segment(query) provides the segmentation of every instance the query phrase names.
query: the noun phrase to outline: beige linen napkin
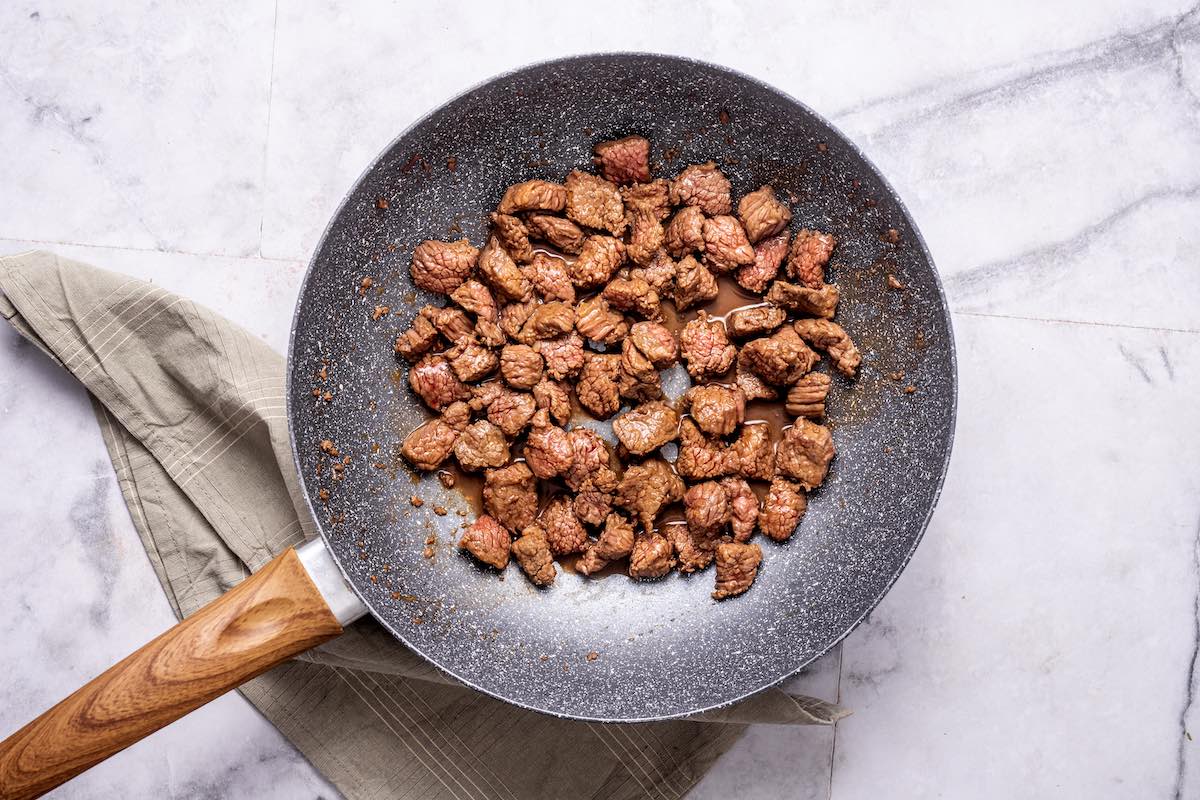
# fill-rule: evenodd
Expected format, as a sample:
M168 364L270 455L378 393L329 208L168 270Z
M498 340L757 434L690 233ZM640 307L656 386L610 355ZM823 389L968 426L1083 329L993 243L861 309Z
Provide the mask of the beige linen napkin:
M209 310L148 283L39 251L0 259L0 312L14 327L77 377L88 388L131 517L176 614L184 618L265 564L275 554L316 534L298 493L287 434L283 358L241 328ZM344 636L243 686L240 691L348 798L678 798L685 794L751 722L829 725L844 713L838 706L773 689L723 711L692 720L628 725L603 725L563 720L519 709L470 690L427 664L368 618L351 625Z

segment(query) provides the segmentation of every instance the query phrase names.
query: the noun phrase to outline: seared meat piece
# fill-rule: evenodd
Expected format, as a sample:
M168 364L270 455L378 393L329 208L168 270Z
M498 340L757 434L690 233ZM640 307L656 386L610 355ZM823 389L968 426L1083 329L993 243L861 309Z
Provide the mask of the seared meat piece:
M570 419L572 412L569 390L564 385L553 380L544 379L533 387L532 394L538 408L548 410L551 418L560 425L565 425ZM550 367L549 362L547 366L548 372Z
M503 433L497 426L485 420L479 420L466 428L459 436L454 446L454 453L460 465L464 470L471 471L500 467L507 463L510 457L508 445Z
M481 319L496 320L498 315L497 304L489 289L483 284L473 279L468 279L450 294L450 299L463 309Z
M714 481L706 481L689 487L683 497L685 516L689 530L696 539L701 540L711 539L720 536L731 518L731 510L728 493L722 485Z
M747 482L741 478L727 477L720 481L721 485L725 490L729 497L731 516L730 520L731 528L735 541L740 542L748 541L756 528L759 512L759 505L757 497Z
M510 303L502 306L499 313L499 326L507 337L516 340L522 327L539 304L537 300L531 299L526 301Z
M541 380L543 371L543 358L529 345L518 344L505 346L501 351L500 364L501 374L507 384L517 389L529 390Z
M669 183L662 179L657 179L650 182L621 187L620 191L627 213L638 211L649 213L660 222L666 219L670 214Z
M560 212L564 210L567 196L566 189L562 185L535 179L510 186L506 191L497 209L502 214L513 214L520 211L537 211Z
M529 241L529 232L525 225L520 218L508 214L494 213L490 216L493 233L514 261L521 263L528 263L533 258L533 251Z
M769 383L782 386L794 383L812 368L819 358L803 341L791 326L785 326L771 336L752 340L743 347L741 357L744 366Z
M680 572L685 574L705 569L712 563L715 553L715 544L712 540L698 538L693 535L686 523L680 522L672 522L663 526L662 530L667 539L671 542L678 566Z
M547 242L557 249L570 254L577 254L582 247L585 236L583 230L573 222L562 217L538 214L526 216L525 223L530 235L537 239Z
M432 240L424 241L414 249L410 270L414 284L421 289L444 294L450 294L468 278L481 253L465 239L450 243Z
M536 252L531 263L525 270L525 274L536 292L540 294L546 301L561 301L574 304L576 297L575 288L565 262L541 252Z
M717 546L716 557L716 587L712 595L713 599L720 600L739 595L748 590L755 580L762 557L761 549L758 544L722 543Z
M784 233L761 241L754 247L755 259L753 263L739 268L735 276L736 282L744 288L757 294L762 294L778 274L780 266L788 250L788 235Z
M771 480L775 473L774 460L775 456L771 441L770 426L766 424L748 424L742 427L742 432L726 452L729 472L748 479Z
M626 339L622 344L618 390L621 396L635 402L657 400L662 397L662 390L660 376L651 361L634 345L630 339Z
M671 203L697 207L707 215L725 215L731 212L730 182L711 160L705 164L691 165L686 168L671 182L670 197Z
M799 417L793 425L785 431L776 451L776 469L780 475L793 479L809 490L814 489L824 480L835 451L830 432L826 427Z
M553 478L567 471L572 466L574 455L572 445L565 430L549 423L549 413L544 410L536 413L523 450L523 455L532 472L539 478L546 479Z
M584 489L576 494L573 503L573 507L576 515L584 524L594 526L601 524L611 512L613 499L610 493L592 489Z
M660 298L672 295L677 267L674 261L664 250L660 250L646 267L635 267L630 270L630 277L643 279L658 292Z
M512 555L531 582L538 586L548 586L554 582L556 575L556 569L550 552L546 532L539 526L535 524L527 527L519 538L511 544Z
M501 300L520 301L528 299L532 292L532 287L521 270L496 237L492 235L479 255L478 270L480 276Z
M600 235L591 235L585 240L579 256L568 268L573 283L580 288L594 288L602 285L611 279L616 270L625 260L625 249L621 240L610 236Z
M418 470L429 471L437 469L448 457L458 436L458 431L439 418L424 423L407 436L401 448L401 455Z
M528 344L543 339L551 339L572 332L575 326L575 312L573 307L567 303L560 301L553 301L537 307L526 322L518 336L519 340Z
M736 348L729 342L723 322L718 319L712 319L702 310L697 318L687 323L681 332L679 338L681 355L693 380L722 375L729 370L737 353Z
M532 473L524 462L516 462L499 469L489 470L485 473L483 496L485 510L503 526L516 533L523 531L534 522L538 507L537 482Z
M762 304L733 310L726 317L726 326L731 336L738 338L743 338L768 334L778 328L786 319L786 312L779 308L766 304Z
M746 399L741 389L712 384L710 385L694 386L686 392L685 397L690 405L691 416L702 431L712 436L725 436L730 434L744 421Z
M681 421L679 437L680 445L675 467L679 475L688 480L702 480L714 478L727 474L730 470L730 460L720 443L712 441L705 436L690 418L685 418Z
M632 512L647 533L653 529L655 520L662 508L681 499L685 488L683 482L665 461L659 458L651 458L626 470L617 490L616 503Z
M616 488L615 476L610 468L611 456L608 444L594 430L576 427L568 432L574 454L572 465L564 476L565 484L574 491L579 491L589 486L601 491L610 491Z
M487 420L498 427L509 439L514 438L521 433L529 423L535 413L536 407L533 397L529 393L513 391L495 381L490 384L497 387L496 396L486 408Z
M810 345L826 352L840 373L852 378L855 376L861 363L861 354L847 333L840 325L826 319L799 319L794 324L794 330Z
M777 199L773 186L766 185L744 196L738 204L738 215L751 242L757 242L765 238L774 236L784 230L791 221L791 213L788 207Z
M644 403L616 418L612 424L614 433L627 451L634 455L640 456L649 453L677 437L679 417L675 409L663 402L653 401Z
M691 253L702 250L704 246L703 226L705 219L703 212L698 208L688 206L679 210L665 227L664 232L664 245L671 256L678 258Z
M671 543L657 532L636 536L630 557L629 576L639 579L654 579L666 575L674 565L673 550Z
M624 231L626 226L623 202L617 187L612 183L597 176L575 170L568 175L565 182L567 196L566 201L566 213L569 218L582 226L608 231L615 236L620 236Z
M583 551L588 543L587 533L575 515L571 499L564 495L557 495L550 500L537 520L545 531L551 552L555 555L559 556Z
M588 353L575 388L577 398L581 406L597 419L606 419L618 411L621 406L618 383L620 371L620 357L612 354L592 354Z
M627 248L629 259L639 265L646 266L650 264L665 242L665 232L661 222L654 216L653 212L641 210L634 210L627 214L631 230L630 240Z
M760 399L771 400L777 399L778 392L753 373L743 368L744 360L740 353L737 360L737 367L735 375L735 383L742 391L748 402Z
M629 327L622 314L612 310L601 294L579 303L577 307L576 329L584 338L608 345L614 344L626 338L629 332Z
M437 342L438 332L432 323L426 316L419 314L413 320L411 327L399 335L395 342L394 349L396 353L408 361L413 362L430 349Z
M824 318L833 318L841 294L834 284L824 284L818 290L782 281L774 281L764 299L769 303L804 314Z
M604 178L616 184L625 184L650 181L649 156L650 142L642 136L629 136L618 140L603 142L595 146L595 162Z
M622 278L618 277L609 282L601 294L611 308L626 312L631 312L646 319L654 319L660 316L660 299L657 291L641 278Z
M442 420L452 428L458 432L462 432L470 424L472 410L468 402L462 401L455 401L448 406L442 413Z
M741 266L753 264L756 258L754 249L750 244L741 225L736 218L728 215L720 215L705 220L702 227L702 233L704 240L704 262L710 269L718 274L730 273Z
M539 341L533 346L545 361L546 374L552 379L563 380L576 376L584 366L585 353L583 339L576 333L572 332L563 336Z
M409 369L409 384L412 389L431 409L440 410L456 400L467 400L471 395L470 390L455 374L448 360L441 355L426 355Z
M576 565L579 572L586 575L595 573L612 561L629 556L633 548L634 540L634 529L621 514L611 513L605 518L605 526L598 539L587 548L585 555Z
M678 347L675 339L671 331L661 324L654 322L637 322L631 326L628 340L650 361L655 369L667 369L677 361L678 355Z
M490 320L482 318L478 318L475 325L474 334L482 344L494 348L500 347L506 342L507 336L497 321Z
M442 308L426 306L419 312L424 316L428 317L438 331L448 342L456 343L468 338L473 334L474 326L464 312L459 309L450 307Z
M817 419L821 418L825 412L825 400L832 382L829 376L819 372L810 372L788 390L786 402L786 409L789 414Z
M787 271L790 276L808 288L817 289L824 283L824 269L837 242L833 235L802 228L796 235L792 243L788 258Z
M780 478L772 481L771 485L759 516L759 529L767 536L777 542L785 541L793 534L805 512L807 504L807 499L803 489L793 482Z
M482 515L470 527L465 530L459 542L458 547L467 551L480 561L502 571L509 562L511 540L509 532L490 516Z
M675 280L674 299L677 310L682 311L707 303L716 298L719 292L719 286L716 278L709 269L688 255L678 262Z
M494 350L483 346L476 342L472 336L463 339L445 354L455 374L461 381L468 382L478 381L490 374L497 368L499 360Z
M492 380L470 388L471 396L467 401L471 411L476 412L487 409L502 393L508 391L499 380Z

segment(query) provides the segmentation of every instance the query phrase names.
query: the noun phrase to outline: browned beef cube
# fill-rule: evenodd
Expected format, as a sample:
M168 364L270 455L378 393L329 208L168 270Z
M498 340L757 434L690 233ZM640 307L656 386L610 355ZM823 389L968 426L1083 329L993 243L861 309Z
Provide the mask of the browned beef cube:
M727 474L730 470L730 463L723 446L705 436L690 418L684 418L680 424L679 440L680 444L678 456L675 465L679 475L688 480L703 480L715 478Z
M609 345L614 344L626 338L630 329L623 314L612 310L601 294L579 303L577 307L576 329L583 338Z
M532 524L537 514L538 504L537 481L524 462L516 462L499 469L489 470L485 473L483 496L486 511L502 525L515 533L519 533Z
M575 310L570 304L560 301L554 301L538 306L527 320L518 336L519 341L530 344L538 340L555 338L573 331L575 327Z
M821 418L825 413L825 401L832 382L829 376L819 372L811 372L789 388L786 401L786 409L789 414L816 419Z
M618 237L624 232L626 225L623 201L617 188L613 183L594 175L575 170L568 175L565 183L567 195L566 212L570 219L583 226L607 231Z
M545 362L546 375L555 380L565 380L575 377L584 366L585 354L583 338L576 333L572 332L556 338L540 340L533 346Z
M510 186L506 191L497 209L502 214L513 214L520 211L537 211L562 212L566 205L566 189L562 185L536 179Z
M473 279L468 279L450 294L451 300L463 309L481 319L496 320L498 315L497 304L489 289L483 284Z
M568 303L575 303L576 291L566 264L562 259L552 257L541 252L536 252L531 263L525 270L525 274L536 292L546 301L562 301Z
M519 263L528 263L533 258L533 251L530 243L528 230L520 218L507 214L493 213L490 218L493 233L513 260Z
M773 283L764 299L769 303L804 314L824 318L833 318L841 294L834 284L823 284L818 290L777 280Z
M471 418L472 410L468 402L464 401L455 401L448 406L442 413L442 420L458 432L462 432L469 425Z
M762 304L733 310L726 315L726 327L731 336L738 338L743 338L768 334L780 327L786 319L786 312L779 308L768 304Z
M663 402L654 401L644 403L616 418L612 424L614 433L627 451L634 455L640 456L652 452L668 442L674 440L678 432L679 417L675 409Z
M502 393L509 391L499 380L492 380L470 388L471 396L467 401L471 411L476 412L487 409Z
M720 215L705 220L702 227L702 233L704 240L704 263L717 274L729 273L744 265L754 264L755 252L746 237L744 230L736 218L728 215Z
M455 374L461 381L468 382L478 381L490 374L498 367L499 359L495 351L481 345L471 337L462 340L446 353Z
M573 503L573 507L577 517L586 525L596 526L604 522L606 517L611 513L613 500L611 493L592 489L585 489L576 494Z
M663 246L665 239L665 231L662 224L651 211L635 210L628 213L628 218L631 230L630 239L627 249L629 259L638 265L645 266L649 265Z
M532 293L532 287L521 270L496 237L492 236L488 241L478 259L479 274L482 278L501 300L518 301L527 300Z
M677 310L682 311L705 304L716 298L719 292L719 286L716 278L710 270L689 254L677 263L676 270L674 300Z
M611 513L605 518L605 525L598 539L587 548L584 558L577 563L578 570L585 575L595 573L612 561L629 556L632 551L635 537L633 527L621 514Z
M594 149L595 155L594 160L604 178L616 184L625 184L650 181L649 159L650 143L646 138L639 136L629 136L621 139L599 143Z
M777 448L776 457L776 470L780 475L795 480L808 490L815 489L824 479L835 452L829 428L799 417L793 426L787 429Z
M685 522L672 522L663 526L662 532L671 543L680 573L690 573L705 569L712 563L715 553L715 541L694 536Z
M665 250L660 250L653 258L648 266L642 267L635 267L630 270L630 278L642 278L658 293L660 298L672 296L677 267L674 261Z
M513 391L497 382L489 384L496 387L495 398L485 407L488 421L500 428L506 437L512 439L519 435L529 423L535 413L536 407L533 397L529 393Z
M460 309L451 307L439 308L432 306L425 306L420 313L428 318L444 339L452 343L457 343L471 337L474 331L474 325L464 312Z
M543 358L529 345L518 344L505 346L501 351L500 362L500 368L501 374L507 384L516 389L529 390L541 380L543 372Z
M577 254L582 247L585 236L584 231L573 222L562 217L538 214L534 214L527 217L525 221L527 229L534 238L547 242L560 251L570 254Z
M703 226L705 219L703 212L698 208L688 206L676 212L664 229L664 244L667 250L673 257L678 258L702 250L704 246Z
M636 322L630 327L629 340L651 363L655 369L666 369L673 365L678 360L678 348L676 340L670 330L659 322Z
M738 215L752 243L777 235L787 227L791 220L791 213L788 207L777 199L773 186L766 185L742 198L738 206Z
M588 543L587 533L575 515L571 499L565 495L558 495L551 499L540 515L539 522L546 533L551 552L559 556L583 551Z
M759 529L767 536L775 541L783 541L789 538L794 532L806 510L807 498L802 488L793 482L781 478L773 480L759 516Z
M396 353L410 362L415 361L432 347L437 340L438 334L437 330L426 316L418 314L413 320L411 327L397 337L394 347Z
M474 331L475 337L483 344L489 347L496 348L500 347L506 342L507 336L497 321L480 318L476 320Z
M739 595L748 590L755 580L762 557L761 548L756 544L745 544L744 543L723 543L717 546L716 557L716 588L712 595L713 599L720 600Z
M411 367L409 373L409 383L411 388L431 409L440 410L456 400L466 400L470 398L470 390L455 374L448 360L440 355L427 355Z
M705 481L689 487L683 497L685 516L689 530L697 539L711 539L720 536L731 519L731 511L728 493L717 481Z
M686 364L689 375L695 380L723 375L732 365L738 351L729 341L724 324L720 319L712 319L702 310L697 318L687 323L679 335L681 357Z
M640 183L621 187L620 191L627 213L637 211L649 213L660 222L666 219L670 214L669 183L661 178L645 183Z
M424 423L406 437L401 448L401 455L418 470L431 471L438 468L448 457L458 436L458 431L439 418Z
M551 418L560 425L565 425L569 420L572 414L570 393L567 387L556 381L545 378L533 387L532 394L538 408L548 410ZM547 372L551 372L551 364L547 362Z
M826 352L840 373L852 378L855 376L861 363L861 354L845 330L838 324L825 319L802 319L796 321L793 326L798 334L810 345Z
M703 432L711 436L725 436L731 434L744 421L746 400L739 388L712 384L692 387L685 396L690 406L691 416Z
M772 445L769 425L760 423L744 425L738 437L726 452L727 461L730 472L748 479L769 480L774 477L774 451Z
M778 399L778 392L756 375L743 367L744 361L740 353L737 359L737 366L735 374L735 383L742 391L748 402L761 399L770 400Z
M578 287L586 289L598 287L610 280L617 269L625 260L625 251L623 243L614 237L602 235L590 235L585 241L578 257L568 268L573 283Z
M511 544L512 555L531 582L538 586L548 586L554 582L556 575L556 569L550 552L546 532L539 526L535 524L525 528L523 534Z
M501 570L507 566L510 555L511 536L494 518L483 514L470 527L465 530L458 544L459 548L467 551L479 561Z
M450 294L469 277L479 258L481 252L464 239L452 243L430 240L424 241L414 249L411 266L411 273L414 284L418 287L433 292Z
M752 340L744 346L741 355L743 365L768 383L781 386L793 384L813 367L819 358L803 341L791 326L785 326L771 336Z
M692 165L686 168L671 182L670 197L672 204L697 207L707 215L722 215L731 213L730 182L718 168L715 163L710 161L704 164Z
M508 462L510 457L508 445L503 433L497 426L485 420L479 420L466 428L459 436L454 446L454 453L461 467L468 471L475 471L502 466Z
M785 233L762 240L754 248L755 258L753 263L740 267L734 276L738 284L749 291L759 294L763 293L778 274L780 266L788 250L788 235Z
M633 513L647 532L653 530L656 517L662 508L681 499L684 492L684 483L665 461L659 458L652 458L627 468L618 486L616 498L617 504Z
M601 491L608 491L616 488L615 476L611 475L610 463L611 457L608 445L596 432L587 428L574 428L567 432L573 448L573 463L564 476L564 481L573 491L579 491L589 485ZM601 485L596 481L606 474L614 480L611 486Z
M729 496L731 513L730 526L735 541L744 542L749 540L757 526L759 511L759 504L757 496L746 481L742 478L729 477L721 479L721 484Z
M629 576L639 579L654 579L666 575L674 565L673 548L666 538L656 533L648 533L636 537L630 557Z
M660 377L652 362L627 338L622 344L620 371L618 378L618 391L621 396L635 402L641 402L661 399L662 393Z
M541 410L535 416L523 450L523 455L532 472L540 479L551 479L567 471L572 466L574 454L572 446L565 430L549 423L549 413Z
M837 241L833 235L802 228L796 235L792 243L788 258L787 270L789 275L803 285L812 289L818 289L824 282L824 268L831 255Z
M660 299L657 291L641 278L626 278L616 277L603 290L602 295L611 308L625 312L630 312L646 319L657 319L660 314Z
M575 388L577 398L581 406L597 419L606 419L618 411L621 406L618 383L620 371L620 357L612 354L588 354Z
M506 337L516 340L524 324L539 304L537 300L531 298L526 301L509 303L501 307L499 313L499 325Z

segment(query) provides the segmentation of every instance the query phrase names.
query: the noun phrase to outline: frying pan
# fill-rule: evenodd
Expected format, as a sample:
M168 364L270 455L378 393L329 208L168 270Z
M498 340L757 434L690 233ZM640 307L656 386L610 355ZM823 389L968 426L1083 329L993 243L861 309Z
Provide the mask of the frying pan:
M890 186L850 141L806 106L761 82L723 68L677 57L613 53L540 63L493 79L446 103L393 141L357 181L324 233L303 283L294 319L288 363L288 411L296 468L322 538L282 555L239 586L90 683L0 745L0 781L5 797L35 796L298 652L336 636L352 620L368 612L405 644L460 681L508 702L551 714L597 721L640 721L677 717L732 703L788 677L841 640L879 601L908 561L930 518L947 468L955 420L956 376L951 325L936 270L912 220ZM461 524L475 513L461 486L446 489L435 476L414 477L398 459L399 442L424 419L390 343L423 304L439 300L412 287L407 268L412 248L426 238L485 240L486 219L509 184L536 177L559 180L573 168L587 168L594 143L633 133L650 138L656 175L668 177L687 164L715 160L732 182L735 198L768 182L793 203L792 231L806 226L834 233L839 241L830 275L843 292L838 318L864 351L862 376L851 384L836 376L826 412L839 453L794 537L784 545L762 540L763 565L752 591L732 601L712 601L712 571L642 584L620 575L589 579L563 572L550 590L537 590L512 568L499 577L453 551ZM324 438L353 458L339 482L317 467ZM314 374L325 365L336 397L330 403L313 396ZM375 303L395 310L381 322L369 318ZM367 274L376 282L365 298L357 290ZM906 288L889 291L889 274Z

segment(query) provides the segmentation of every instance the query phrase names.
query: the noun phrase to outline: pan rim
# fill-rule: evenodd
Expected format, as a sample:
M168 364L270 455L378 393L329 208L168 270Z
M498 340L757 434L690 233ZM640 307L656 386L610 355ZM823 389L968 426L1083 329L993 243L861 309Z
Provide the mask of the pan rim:
M425 112L392 138L350 184L315 244L299 288L289 333L285 379L288 435L297 477L303 474L294 424L292 383L296 366L294 358L301 306L316 267L317 258L338 219L363 181L399 142L441 110L492 83L530 71L561 64L619 58L632 58L671 61L724 73L768 91L797 106L835 134L870 168L911 228L921 253L930 267L946 329L949 363L949 416L944 455L939 465L929 508L910 547L889 579L857 618L823 648L785 674L718 703L677 713L638 717L610 717L573 714L520 701L481 686L460 675L413 645L403 634L375 612L373 604L349 575L319 520L313 499L302 479L299 486L312 521L344 579L373 618L406 647L455 680L486 695L518 707L564 719L603 723L634 723L684 719L723 709L785 682L844 641L879 605L909 564L928 529L941 497L954 448L958 407L958 369L953 320L940 273L925 240L910 211L887 177L851 138L821 114L788 93L760 79L732 68L687 56L639 51L609 51L577 54L527 63L492 75L472 85Z

